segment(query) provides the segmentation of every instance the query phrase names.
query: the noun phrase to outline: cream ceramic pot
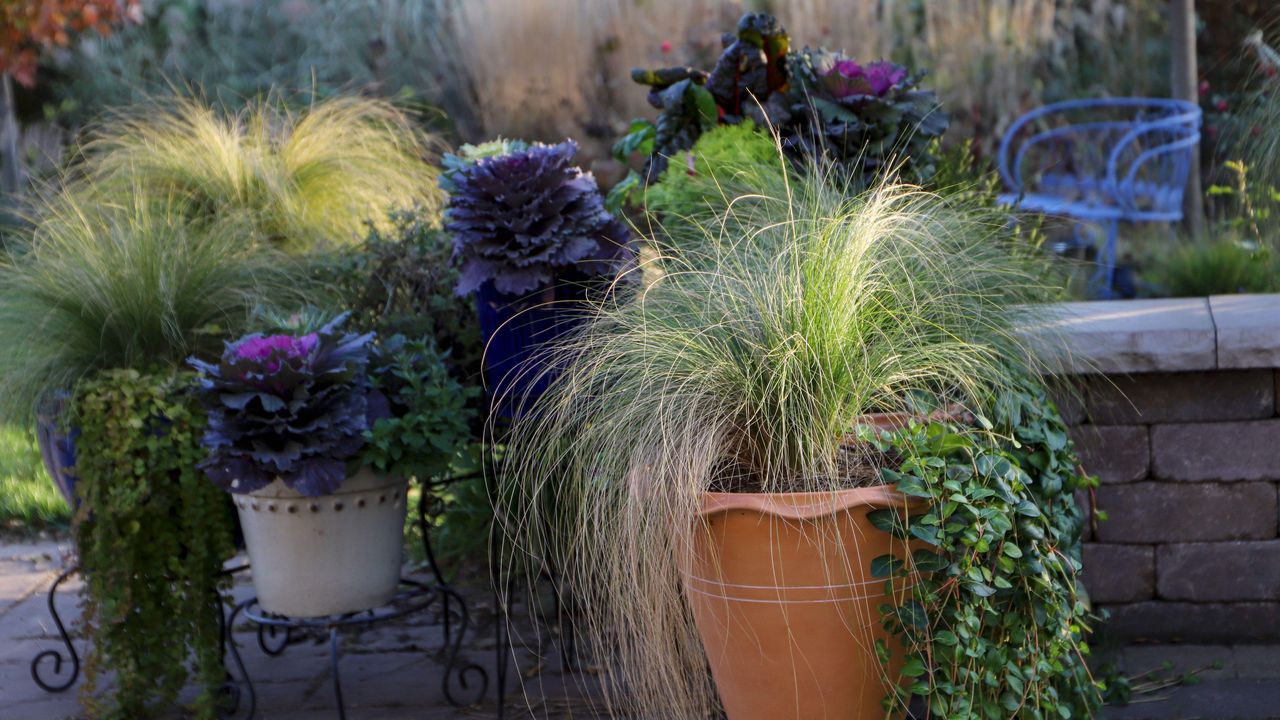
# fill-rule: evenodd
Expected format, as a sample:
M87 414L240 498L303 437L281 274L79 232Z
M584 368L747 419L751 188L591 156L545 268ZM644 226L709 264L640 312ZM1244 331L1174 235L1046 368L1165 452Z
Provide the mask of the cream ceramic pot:
M406 479L382 477L366 468L346 480L335 494L308 498L277 480L259 491L234 496L250 560L254 587L261 607L268 612L293 617L319 617L369 609L388 602L397 591L401 569L407 485Z

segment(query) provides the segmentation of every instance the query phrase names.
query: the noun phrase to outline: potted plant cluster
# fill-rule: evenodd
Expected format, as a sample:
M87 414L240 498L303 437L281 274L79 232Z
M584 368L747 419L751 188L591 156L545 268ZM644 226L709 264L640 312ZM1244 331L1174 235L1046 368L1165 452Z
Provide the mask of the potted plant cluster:
M200 466L214 483L235 495L259 601L268 612L295 617L329 616L376 607L388 601L398 590L409 477L416 474L428 478L443 473L467 432L466 396L427 343L409 344L400 336L375 346L373 334L340 333L341 317L312 332L300 334L252 334L229 344L217 364L194 360L210 422L203 441L209 453Z
M483 337L490 392L500 400L499 414L511 416L524 396L536 396L543 387L532 362L540 348L553 343L571 329L594 279L611 275L625 255L630 228L604 208L604 199L592 175L571 164L578 146L570 140L554 145L501 140L478 146L464 146L459 155L446 156L442 185L449 194L444 227L454 237L454 257L460 268L456 291L461 297L474 293Z
M538 571L540 557L565 570L604 675L610 710L646 717L847 718L905 714L914 697L927 699L941 716L989 716L1087 712L1098 700L1081 659L1086 612L1076 589L1077 558L1064 561L1058 547L1079 547L1079 511L1069 513L1070 491L1081 484L1060 431L1055 412L1037 389L1039 360L1018 331L1036 302L1050 297L1027 249L979 204L945 199L888 180L859 193L861 181L819 163L779 172L780 163L744 162L734 169L736 182L752 191L749 204L728 197L710 222L677 224L651 240L662 275L597 302L586 325L561 345L555 376L533 412L514 427L500 499L511 537ZM1046 615L1027 587L1052 596L1053 643L1027 639ZM1038 668L1031 673L992 669L1000 652ZM973 687L971 657L980 657L982 686ZM768 59L769 39L745 36ZM1017 448L1047 446L1054 452L1023 454Z
M333 249L355 245L368 219L385 228L391 203L439 209L438 170L427 161L431 140L388 102L342 97L294 110L281 98L270 98L234 114L192 100L141 106L119 113L89 134L73 168L31 200L29 229L11 240L0 262L0 338L8 350L0 356L0 412L7 421L39 426L42 450L58 483L77 510L74 526L79 568L85 579L83 629L92 646L85 663L84 701L92 716L145 717L172 708L190 678L199 689L187 711L194 717L214 717L223 676L219 622L223 564L235 551L231 504L201 472L208 417L195 395L187 358L217 359L225 340L251 332L270 311L330 302L329 290L311 280L313 265Z
M703 134L721 125L735 125L748 121L778 136L787 156L795 162L829 164L856 187L867 187L879 176L890 172L919 183L928 179L936 172L935 143L949 127L949 116L941 109L935 93L918 86L924 74L884 60L862 63L843 53L807 47L793 51L789 35L777 18L765 13L748 13L741 18L735 33L724 34L724 50L711 71L682 66L654 70L634 69L632 79L649 87L648 102L660 112L656 121L636 120L613 150L623 163L636 151L646 156L643 172L632 174L611 191L611 202L621 204L626 197L636 201L638 188L656 183L679 152L689 151Z

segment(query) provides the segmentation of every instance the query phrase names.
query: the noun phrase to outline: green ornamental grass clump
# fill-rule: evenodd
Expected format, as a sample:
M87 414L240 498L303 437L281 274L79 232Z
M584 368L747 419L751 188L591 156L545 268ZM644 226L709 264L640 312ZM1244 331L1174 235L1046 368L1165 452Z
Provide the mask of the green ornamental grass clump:
M671 238L679 252L658 251L663 273L599 300L591 320L549 357L550 389L526 422L516 424L509 448L501 504L511 538L532 557L549 557L583 605L585 632L610 652L601 657L610 703L642 717L705 717L716 712L717 700L681 588L677 548L688 547L702 492L722 487L731 468L736 488L768 492L821 491L851 486L843 439L865 413L918 410L921 396L979 411L1039 366L1017 329L1046 290L1037 279L1032 252L1003 235L1003 217L905 186L888 184L855 195L811 169L798 180L781 180L755 188L758 199L750 212L738 216L731 202L717 223L685 227L703 239Z
M170 198L149 196L141 187L121 205L99 201L97 188L80 187L51 195L38 204L34 232L0 258L0 342L8 349L0 355L0 412L9 418L28 419L42 393L72 389L77 381L97 371L118 368L178 367L189 355L217 354L224 336L247 328L255 307L289 302L300 294L291 260L269 245L253 242L252 233L239 222L211 226L192 223L181 203Z
M294 251L353 244L363 238L367 222L384 223L388 211L417 205L438 213L444 198L436 187L437 169L428 162L434 154L434 141L414 124L413 119L387 101L345 96L311 103L302 109L294 109L281 98L271 97L250 103L237 113L226 113L197 100L176 98L133 106L108 118L89 133L78 170L102 203L116 203L136 192L181 199L190 218L215 223L238 223L256 239Z

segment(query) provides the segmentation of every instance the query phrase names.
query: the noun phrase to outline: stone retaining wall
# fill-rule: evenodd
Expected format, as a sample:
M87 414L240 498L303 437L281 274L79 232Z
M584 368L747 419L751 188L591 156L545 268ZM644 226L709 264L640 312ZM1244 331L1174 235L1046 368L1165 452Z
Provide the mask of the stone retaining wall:
M1107 632L1120 638L1207 642L1280 640L1280 412L1280 296L1234 296L1189 300L1068 303L1055 326L1067 334L1074 356L1063 372L1083 375L1079 400L1062 403L1086 469L1101 479L1094 500L1109 519L1095 523L1086 536L1084 581L1096 603L1112 612Z

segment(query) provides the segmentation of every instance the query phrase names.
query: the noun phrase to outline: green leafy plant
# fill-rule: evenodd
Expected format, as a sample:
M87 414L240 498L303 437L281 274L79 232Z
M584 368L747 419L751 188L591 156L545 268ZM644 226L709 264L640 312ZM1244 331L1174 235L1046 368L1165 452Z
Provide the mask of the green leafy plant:
M667 253L657 244L662 276L602 299L586 326L552 355L550 389L525 420L514 427L499 502L511 539L531 557L549 556L583 606L582 631L610 652L600 658L609 698L639 716L703 717L715 712L717 700L681 586L679 549L688 547L703 492L715 488L776 492L833 490L858 482L844 467L844 436L870 411L914 411L918 392L976 409L1037 365L1016 329L1025 303L1044 297L1026 256L1002 238L998 216L899 185L885 185L857 195L812 169L793 182L778 180L755 189L760 199L743 215L731 203L717 223L686 228L711 239L672 238L672 246L696 249Z
M378 224L371 224L364 242L358 246L330 254L317 265L316 274L321 284L337 288L332 305L351 311L351 323L362 330L375 332L382 336L431 337L438 349L447 355L447 364L455 376L466 385L479 385L483 347L473 304L470 299L457 297L454 292L459 272L452 262L452 238L440 229L438 221L424 208L392 211L385 228Z
M884 663L894 656L905 664L904 677L885 701L885 708L906 707L914 696L920 698L933 718L1091 718L1101 706L1105 684L1090 675L1086 637L1091 619L1083 592L1078 589L1083 515L1072 494L1097 482L1081 473L1064 424L1042 387L1030 382L1004 390L989 406L994 434L941 422L917 425L880 439L878 449L901 460L899 466L880 470L884 480L924 505L910 516L894 510L874 510L870 517L877 527L918 544L910 557L886 555L872 560L872 572L905 591L905 599L882 607L883 622L901 644L880 642L876 650Z
M170 709L190 678L199 689L189 713L203 719L216 717L218 688L223 680L220 623L223 562L234 554L229 509L223 494L196 468L205 454L200 440L206 419L190 391L191 375L166 371L110 370L80 384L75 394L73 420L79 429L77 470L81 506L76 518L75 536L85 587L84 620L91 648L85 667L84 700L93 717L132 719L150 717ZM97 696L107 672L113 673L111 695Z
M761 177L779 179L787 174L789 166L772 137L748 119L739 124L720 126L702 135L691 150L677 152L657 183L650 186L644 194L645 209L659 214L670 220L705 218L721 214L730 201L738 201L761 184Z
M376 420L364 434L366 445L361 457L364 462L383 473L395 476L414 477L426 484L444 477L455 466L470 437L469 424L474 413L467 405L469 399L479 394L478 388L465 388L449 374L446 365L447 356L437 351L431 340L408 341L402 337L393 337L378 345L372 371L375 389L382 393L390 406L390 416Z
M42 200L34 211L35 227L0 259L0 342L8 349L0 355L0 412L10 418L29 419L41 394L66 390L95 371L114 368L176 367L190 355L217 355L222 338L246 329L255 307L290 302L304 293L288 258L251 240L250 233L236 222L210 226L191 222L179 206L147 195L142 189L121 206L100 203L96 192L80 189L66 189Z
M1222 238L1184 241L1174 248L1152 258L1145 270L1145 277L1159 295L1170 297L1202 297L1219 294L1274 292L1280 285L1280 266L1273 251L1269 247L1227 236Z
M299 112L279 97L269 96L228 115L198 100L175 98L136 105L116 113L90 131L78 170L103 203L117 203L139 190L151 197L176 197L192 219L214 223L231 222L255 239L295 251L354 244L364 236L367 222L385 223L388 210L418 205L434 213L442 206L443 196L436 187L437 171L429 162L434 142L388 101L344 96L314 102Z

